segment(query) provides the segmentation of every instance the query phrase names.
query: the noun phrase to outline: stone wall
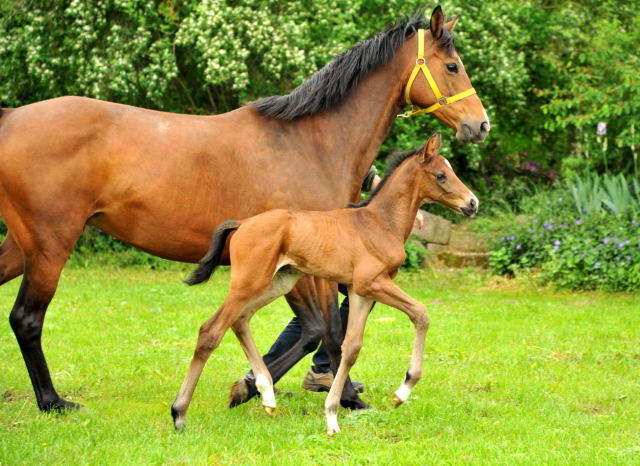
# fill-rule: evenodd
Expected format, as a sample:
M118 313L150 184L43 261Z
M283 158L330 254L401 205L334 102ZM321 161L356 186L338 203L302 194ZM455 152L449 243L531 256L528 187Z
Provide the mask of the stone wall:
M487 236L472 232L441 217L421 210L424 217L424 225L422 229L413 229L410 241L419 241L430 253L425 261L427 266L438 266L454 268L461 268L473 266L487 267L489 246Z

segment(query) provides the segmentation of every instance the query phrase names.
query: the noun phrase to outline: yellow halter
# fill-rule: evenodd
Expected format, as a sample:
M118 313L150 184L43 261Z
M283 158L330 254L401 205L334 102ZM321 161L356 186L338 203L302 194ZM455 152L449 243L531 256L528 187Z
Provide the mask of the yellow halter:
M407 118L414 115L433 112L444 106L455 102L476 93L475 89L471 88L467 90L450 97L444 97L441 93L426 64L426 60L424 56L424 41L425 29L418 29L418 55L415 66L406 85L404 95L407 105L412 105L412 108L406 112L397 116L400 118ZM428 82L436 98L436 103L426 108L422 108L412 104L410 97L411 87L415 79L420 71L422 71Z

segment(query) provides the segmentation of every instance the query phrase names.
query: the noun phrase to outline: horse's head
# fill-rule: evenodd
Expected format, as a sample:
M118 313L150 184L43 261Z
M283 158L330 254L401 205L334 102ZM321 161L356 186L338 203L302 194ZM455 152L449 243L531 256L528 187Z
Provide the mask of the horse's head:
M479 143L484 140L490 129L489 119L480 99L475 92L460 58L455 49L452 32L458 19L445 23L441 7L437 6L432 13L429 30L420 29L404 44L403 53L407 58L403 73L405 85L401 99L403 105L413 105L413 109L403 115L408 116L420 113L433 113L437 118L456 130L456 136L459 141Z
M460 181L446 158L439 154L441 146L441 135L437 131L427 142L418 156L423 170L423 175L420 189L426 201L434 201L466 216L472 216L476 214L479 206L479 201L466 185Z

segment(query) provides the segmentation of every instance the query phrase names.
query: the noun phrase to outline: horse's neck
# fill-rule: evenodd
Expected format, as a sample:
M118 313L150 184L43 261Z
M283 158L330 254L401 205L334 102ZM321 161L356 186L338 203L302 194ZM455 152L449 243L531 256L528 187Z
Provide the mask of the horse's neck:
M367 76L351 93L344 101L332 109L310 117L314 130L323 143L318 150L324 153L318 154L332 169L342 177L342 186L349 187L348 200L353 201L367 172L378 154L381 145L388 134L399 108L399 97L402 91L402 83L397 72L397 67L393 59L392 62ZM326 150L327 142L330 150ZM348 179L348 184L343 183Z
M424 199L420 189L420 179L421 173L417 156L402 163L385 183L365 208L378 217L380 222L386 225L393 235L405 242L411 233L417 212Z

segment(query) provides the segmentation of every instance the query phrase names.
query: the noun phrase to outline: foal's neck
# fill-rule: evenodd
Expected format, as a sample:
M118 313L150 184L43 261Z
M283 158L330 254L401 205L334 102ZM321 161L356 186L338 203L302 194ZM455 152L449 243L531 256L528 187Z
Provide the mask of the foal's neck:
M420 167L419 156L411 156L408 160L404 161L389 177L378 191L364 208L367 209L379 218L380 223L386 224L391 233L404 243L411 233L416 215L420 207L425 200L424 195L421 191L421 179L424 175L424 170Z

